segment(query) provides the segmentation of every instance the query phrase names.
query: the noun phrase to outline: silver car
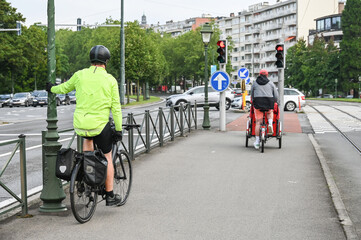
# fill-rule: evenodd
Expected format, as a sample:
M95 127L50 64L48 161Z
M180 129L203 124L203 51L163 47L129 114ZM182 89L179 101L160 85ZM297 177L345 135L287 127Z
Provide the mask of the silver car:
M31 94L32 93L27 92L23 92L21 93L15 93L13 97L10 102L10 107L17 106L23 106L27 107L33 105L33 98Z
M185 103L189 102L194 105L195 101L199 107L203 106L205 102L205 91L204 93L205 87L203 86L199 86L190 89L184 93L182 94L178 94L169 96L166 100L166 106L170 107L173 106L177 106L181 104L181 103L185 104ZM211 106L215 107L219 110L220 93L219 92L214 90L211 86L208 86L208 100L209 106ZM232 93L232 89L227 89L226 91L225 89L226 103L226 111L230 108L232 100L233 100L234 96Z

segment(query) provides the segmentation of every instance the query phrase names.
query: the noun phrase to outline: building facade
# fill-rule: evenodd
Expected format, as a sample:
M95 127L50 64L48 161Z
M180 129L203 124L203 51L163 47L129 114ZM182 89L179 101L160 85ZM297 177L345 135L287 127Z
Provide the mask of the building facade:
M155 32L164 33L169 33L174 37L176 37L190 31L194 30L200 26L207 22L210 22L212 18L211 19L210 15L203 14L202 17L197 17L184 20L183 21L173 22L173 20L167 21L166 24L160 25L151 25L150 27L154 29Z
M289 0L285 1L279 1L275 4L271 5L267 2L262 2L248 7L248 10L239 12L237 16L233 14L226 18L215 21L217 22L222 33L221 38L231 39L233 43L233 50L229 53L233 70L231 74L232 81L239 81L238 71L241 67L245 67L250 70L251 79L254 79L262 68L267 69L269 73L269 79L276 83L278 82L278 70L275 65L275 47L277 43L284 43L286 49L294 45L298 39L308 39L309 30L314 24L314 19L326 15L333 14L338 12L338 0L319 0L315 1L297 0Z

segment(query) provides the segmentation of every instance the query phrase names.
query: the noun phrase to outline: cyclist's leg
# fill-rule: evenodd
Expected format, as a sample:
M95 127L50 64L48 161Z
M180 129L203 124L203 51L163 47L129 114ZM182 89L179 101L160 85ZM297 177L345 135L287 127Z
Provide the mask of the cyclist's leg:
M274 116L273 109L272 109L267 112L268 126L268 130L270 135L274 134L273 133L273 118Z
M256 140L254 144L255 148L259 147L259 141L260 143L259 137L260 125L262 122L263 118L263 114L260 110L256 109L254 109L255 117L256 121L255 128L255 132Z
M91 138L84 138L83 145L83 151L94 151L93 139Z
M107 171L107 176L105 184L106 198L106 205L110 206L118 204L121 200L119 195L114 195L113 190L114 168L112 158L112 130L109 123L108 122L102 131L98 136L94 137L94 140L98 148L101 149L105 156L108 162Z

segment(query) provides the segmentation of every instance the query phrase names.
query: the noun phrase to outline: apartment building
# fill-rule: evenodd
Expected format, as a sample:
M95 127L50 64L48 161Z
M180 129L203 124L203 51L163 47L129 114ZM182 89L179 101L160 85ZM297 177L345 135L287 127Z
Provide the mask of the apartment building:
M309 29L313 28L315 19L327 15L338 13L338 0L319 0L315 1L301 0L289 0L285 1L279 1L275 4L271 5L267 2L263 2L249 6L247 10L238 13L238 15L231 13L230 17L216 20L222 33L221 38L231 38L233 43L233 49L230 55L233 72L231 74L232 81L240 80L237 74L240 67L247 67L250 71L251 79L256 77L260 69L264 68L268 70L270 80L276 83L278 82L278 70L275 65L275 47L277 43L284 43L286 49L294 45L299 38L308 39Z
M176 37L190 31L194 30L203 24L207 22L210 22L212 18L211 16L207 14L203 14L202 17L197 17L175 22L172 20L166 22L166 24L160 25L161 24L155 25L151 25L150 27L154 29L155 32L164 33L169 33L174 37Z

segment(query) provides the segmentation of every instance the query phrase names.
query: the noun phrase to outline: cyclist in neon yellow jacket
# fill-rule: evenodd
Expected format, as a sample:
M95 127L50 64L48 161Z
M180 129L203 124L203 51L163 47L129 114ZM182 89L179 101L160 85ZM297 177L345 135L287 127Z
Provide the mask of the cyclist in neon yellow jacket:
M122 115L117 81L112 75L107 73L105 69L107 63L110 58L110 53L108 49L100 44L91 48L90 55L91 67L78 71L66 82L57 86L48 83L47 90L58 94L64 94L76 89L76 106L73 123L76 133L85 138L83 148L84 151L94 151L93 140L103 152L108 161L107 176L105 186L107 194L106 201L106 206L117 205L121 200L119 195L113 193L113 180L114 172L111 149L112 147L112 131L109 122L110 109L111 110L115 125L115 137L120 141L122 136Z

